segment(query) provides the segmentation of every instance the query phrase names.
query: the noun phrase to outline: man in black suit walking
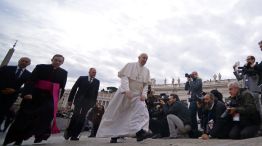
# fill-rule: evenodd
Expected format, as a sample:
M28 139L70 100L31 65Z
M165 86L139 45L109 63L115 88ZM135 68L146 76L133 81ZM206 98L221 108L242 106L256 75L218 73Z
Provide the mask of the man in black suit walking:
M18 65L16 66L4 66L0 68L0 127L2 123L2 122L9 112L9 108L10 109L12 105L16 100L20 91L21 86L26 82L27 82L31 75L31 71L30 73L26 68L29 64L30 66L31 60L27 57L23 57L18 61Z
M71 140L79 140L79 138L78 137L83 127L85 120L86 115L89 109L95 105L96 103L99 88L100 82L99 80L95 78L96 73L96 69L94 68L90 68L89 72L89 76L80 76L72 88L68 99L68 105L70 108L73 102L72 102L74 99L74 110L73 115L69 124L69 125L64 134L64 138L67 140L71 137L70 141Z

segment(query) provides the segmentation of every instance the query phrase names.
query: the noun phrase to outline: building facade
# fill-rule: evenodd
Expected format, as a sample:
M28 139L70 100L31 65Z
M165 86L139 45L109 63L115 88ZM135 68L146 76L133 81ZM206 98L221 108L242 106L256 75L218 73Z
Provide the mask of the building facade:
M167 95L171 95L169 94L173 93L177 94L182 101L187 101L189 97L190 96L186 93L189 91L184 90L185 86L185 83L170 84L164 83L166 84L155 84L155 80L153 78L152 81L151 89L153 93L153 95L159 96L160 94L164 93ZM203 84L203 91L205 92L209 92L214 89L216 89L223 94L224 99L225 98L229 97L228 87L227 86L229 82L236 81L236 79L228 79L224 80L220 80L204 81ZM107 108L108 105L111 99L113 98L114 94L114 93L103 92L99 92L98 96L97 101L106 108ZM66 90L63 97L62 98L59 103L59 107L62 108L66 107L67 103L68 95L69 97L70 90Z

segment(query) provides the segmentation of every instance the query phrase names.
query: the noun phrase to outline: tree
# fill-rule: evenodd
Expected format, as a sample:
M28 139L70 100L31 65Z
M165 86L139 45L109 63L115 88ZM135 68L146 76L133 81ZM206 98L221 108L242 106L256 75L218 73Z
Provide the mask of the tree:
M115 87L107 87L107 89L109 93L113 93L117 91L117 88Z

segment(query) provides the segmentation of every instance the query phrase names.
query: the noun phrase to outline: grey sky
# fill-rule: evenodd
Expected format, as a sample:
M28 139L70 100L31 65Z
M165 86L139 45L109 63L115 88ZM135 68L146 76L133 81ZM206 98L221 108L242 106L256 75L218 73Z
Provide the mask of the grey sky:
M163 83L165 78L167 78L167 82L171 84L171 78L180 78L183 83L185 81L184 74L195 70L199 72L200 77L204 80L208 80L212 78L213 74L221 72L223 78L234 78L232 71L232 66L236 61L240 61L243 66L246 56L253 54L259 62L261 59L261 53L258 48L257 42L262 39L260 31L262 24L261 0L186 0L76 0L0 0L0 59L3 59L7 51L13 44L15 40L19 40L13 57L10 64L16 64L18 57L27 56L32 59L32 64L29 69L32 70L36 64L50 63L51 58L55 53L63 54L66 59L63 66L69 73L67 88L71 88L77 77L81 75L87 75L89 67L96 67L97 71L97 77L101 82L101 89L110 86L114 86L118 87L119 83L117 76L117 72L128 62L132 62L137 61L137 56L142 52L148 53L149 59L146 65L151 70L151 77L156 79L158 83Z

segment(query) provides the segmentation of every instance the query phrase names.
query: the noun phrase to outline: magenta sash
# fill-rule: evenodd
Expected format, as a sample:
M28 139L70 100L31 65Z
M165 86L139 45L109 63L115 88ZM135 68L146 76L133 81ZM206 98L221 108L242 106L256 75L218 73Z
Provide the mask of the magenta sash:
M36 83L35 87L40 89L50 91L53 96L54 108L53 118L53 122L51 131L54 135L54 133L59 133L60 131L58 127L57 128L56 118L56 114L58 110L58 108L59 94L60 85L57 83L53 83L49 81L41 80L40 80Z

